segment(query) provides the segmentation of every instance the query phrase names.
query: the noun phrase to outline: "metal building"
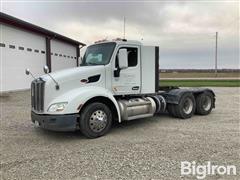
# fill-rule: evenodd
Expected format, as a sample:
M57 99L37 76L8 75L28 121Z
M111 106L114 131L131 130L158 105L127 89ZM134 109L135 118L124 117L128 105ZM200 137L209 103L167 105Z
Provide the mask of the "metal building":
M43 74L43 66L48 64L50 71L54 71L67 68L75 67L79 65L78 61L80 54L80 48L86 45L85 44L48 30L16 18L0 12L0 92L18 90L22 89L26 89L30 87L31 77L25 75L25 69L29 68L34 75L39 76Z

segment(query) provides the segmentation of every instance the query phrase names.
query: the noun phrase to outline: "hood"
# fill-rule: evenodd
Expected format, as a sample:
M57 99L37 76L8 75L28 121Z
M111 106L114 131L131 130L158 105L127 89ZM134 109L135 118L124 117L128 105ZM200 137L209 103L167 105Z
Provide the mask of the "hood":
M50 74L56 81L59 85L59 89L56 89L56 85L52 79L47 74L41 77L45 82L45 93L44 91L45 97L45 110L47 110L49 104L51 104L51 101L60 96L63 95L69 91L79 88L84 87L90 86L105 87L105 66L101 65L99 66L89 66L77 67L69 69L62 70L51 73ZM99 76L97 77L100 78L93 82L81 82L82 79L88 79L95 76Z
M87 77L101 74L100 75L104 72L104 66L102 65L98 65L100 66L85 66L72 68L61 70L54 72L50 73L50 74L58 83L61 87L61 83L69 82L77 80L81 81L79 80L87 78L89 78ZM50 76L46 74L40 77L42 78L42 79L48 82L49 81L54 81L49 77Z

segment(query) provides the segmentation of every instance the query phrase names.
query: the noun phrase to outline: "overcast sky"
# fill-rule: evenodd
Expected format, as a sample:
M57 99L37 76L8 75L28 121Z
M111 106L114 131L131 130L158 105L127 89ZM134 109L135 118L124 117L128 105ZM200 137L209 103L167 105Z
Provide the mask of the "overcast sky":
M123 37L123 17L126 17L126 39L138 40L148 45L156 45L160 46L160 68L214 68L215 38L215 32L219 31L219 51L218 55L219 59L218 68L240 68L239 55L239 1L199 1L197 0L176 2L178 1L149 1L106 1L102 2L96 1L79 2L75 1L59 1L51 2L43 1L39 2L35 1L1 1L1 11L8 14L72 38L85 43L90 44L97 40L105 38L110 39L119 37Z

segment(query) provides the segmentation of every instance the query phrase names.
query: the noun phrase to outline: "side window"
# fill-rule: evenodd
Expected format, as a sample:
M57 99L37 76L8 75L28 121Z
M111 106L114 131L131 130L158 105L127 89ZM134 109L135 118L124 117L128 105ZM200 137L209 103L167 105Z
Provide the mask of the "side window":
M137 63L138 57L138 49L136 48L129 47L127 48L126 48L128 53L128 67L132 67L136 66L138 62ZM116 60L115 67L118 67L118 56L116 56ZM123 47L119 49L125 48L125 47Z
M127 48L128 56L128 67L133 67L137 65L138 54L137 49L138 48Z

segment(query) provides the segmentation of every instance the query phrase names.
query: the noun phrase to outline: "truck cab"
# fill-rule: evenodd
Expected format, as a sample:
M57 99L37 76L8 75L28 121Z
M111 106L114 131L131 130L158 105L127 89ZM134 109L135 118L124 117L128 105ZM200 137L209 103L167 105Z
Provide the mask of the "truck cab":
M193 89L167 88L161 89L159 85L159 47L155 46L144 46L141 42L135 41L128 41L124 39L118 39L111 41L101 41L87 47L80 66L51 73L47 72L49 68L45 67L45 75L33 80L31 86L31 101L32 107L31 112L32 122L45 129L59 131L74 131L80 129L85 136L91 138L99 137L107 133L110 129L113 121L121 122L126 121L153 116L158 113L167 111L174 117L185 119L192 117L195 113L203 115L209 114L215 106L215 96L212 90L208 89Z

